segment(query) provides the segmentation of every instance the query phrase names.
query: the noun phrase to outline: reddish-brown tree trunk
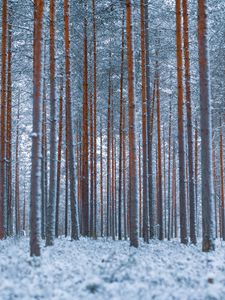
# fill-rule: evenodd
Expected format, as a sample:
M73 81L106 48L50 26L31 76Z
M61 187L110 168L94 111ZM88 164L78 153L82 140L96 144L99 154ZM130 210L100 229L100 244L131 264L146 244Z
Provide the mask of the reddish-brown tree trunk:
M89 182L88 159L88 145L89 147L88 140L88 63L87 40L87 18L85 14L84 21L84 58L83 67L84 65L83 72L83 121L82 150L82 155L83 153L82 160L82 197L82 233L85 237L89 235ZM85 0L85 13L86 15L87 3Z
M40 211L41 199L41 162L42 158L41 151L41 99L40 95L41 87L41 73L42 65L41 61L42 55L42 22L44 2L43 0L34 0L34 33L33 37L34 42L33 47L33 122L32 145L32 159L31 182L31 187L30 210L30 227L31 231L30 238L30 256L40 256L40 245L41 223L40 221L41 217Z
M147 124L146 120L147 116L146 90L146 70L145 66L146 62L145 57L146 53L145 52L145 5L144 0L140 0L141 18L141 66L142 86L142 90L141 88L142 94L142 150L143 154L142 161L142 165L143 187L143 237L144 241L148 243L149 241L149 204L147 192Z
M138 234L138 206L137 183L137 171L136 142L135 105L135 84L134 77L135 71L134 62L133 55L134 57L133 48L133 0L126 0L126 22L127 44L127 53L128 75L128 91L129 109L128 107L129 115L129 183L130 205L130 245L135 247L139 247Z
M182 44L181 21L181 5L180 0L176 0L176 37L177 59L177 77L178 99L178 136L179 170L179 187L180 209L180 233L181 243L186 244L188 243L187 228L187 220L186 203L185 180L185 164L184 143L184 139L183 116L183 90L182 79L183 75L182 68Z
M7 53L6 48L7 50L7 0L3 0L2 3L2 38L1 49L2 47L1 56L1 145L0 150L1 148L0 157L0 179L1 177L0 184L0 239L3 239L5 235L5 220L6 216L4 215L5 207L5 121L6 99L6 71Z
M20 171L19 160L19 127L20 109L20 100L19 98L18 103L17 117L16 136L16 151L15 170L15 216L16 234L17 236L20 235L20 174L19 169Z
M107 217L106 224L106 236L109 237L110 233L110 222L111 224L110 215L110 205L111 201L110 197L111 193L110 185L111 179L110 157L111 151L111 127L111 74L109 70L109 87L108 104L107 123Z
M56 207L55 226L55 236L58 237L59 233L59 210L60 198L60 194L61 188L60 190L61 176L61 168L62 148L62 139L63 119L63 75L61 75L60 89L59 108L59 118L58 123L59 121L58 138L58 150L57 169L57 176L56 195Z
M183 6L183 29L184 51L185 72L186 100L187 122L188 151L188 176L189 180L188 185L188 189L190 205L190 239L191 243L195 244L197 243L196 228L196 213L195 209L196 207L195 203L194 186L194 169L193 148L193 144L192 121L192 115L191 100L190 77L190 66L189 43L189 34L188 17L188 13L187 0L182 0Z
M11 6L9 3L8 12L8 67L7 90L7 114L6 127L7 125L6 134L6 159L7 163L6 167L7 184L6 191L7 189L7 235L10 236L13 234L13 219L12 196L12 78L11 73L12 55L11 51L12 45L12 21L11 10Z
M125 20L124 16L124 12L123 10L122 23L122 35L121 56L121 63L120 84L120 129L120 134L119 155L119 181L118 210L118 239L121 240L122 238L122 165L123 137L124 139L123 130L123 113L124 115L123 108L124 104L123 103L124 99L123 98L123 90L124 74L123 76L124 68L124 26Z
M211 102L210 79L210 71L208 49L208 38L207 15L207 0L198 0L198 38L199 60L199 73L200 95L201 139L201 163L202 185L202 233L203 237L202 242L202 250L207 252L215 250L214 213L213 197L212 168L212 145L211 140L212 136L211 113Z
M221 204L221 213L222 223L221 221L222 229L222 239L225 240L225 215L224 198L224 168L223 151L223 141L222 122L220 119L220 175L221 181L220 186Z
M79 239L79 227L78 212L78 208L76 194L76 182L75 161L73 143L73 132L72 103L71 99L70 76L70 48L69 17L69 4L68 0L64 0L64 34L65 56L65 65L66 87L66 121L67 139L66 144L67 142L68 159L69 169L70 191L70 197L71 219L71 238L75 240ZM87 152L87 158L88 156L88 150Z
M100 127L100 207L101 225L101 237L105 236L104 235L104 220L103 218L104 214L104 210L103 193L103 145L102 128L102 118L101 116Z

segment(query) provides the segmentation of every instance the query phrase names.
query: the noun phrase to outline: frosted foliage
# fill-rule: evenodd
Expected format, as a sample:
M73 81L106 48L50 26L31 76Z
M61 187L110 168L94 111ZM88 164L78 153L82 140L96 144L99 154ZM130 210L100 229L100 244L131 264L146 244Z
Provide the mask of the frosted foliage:
M17 299L24 300L41 299L62 300L91 299L163 299L167 300L172 299L224 299L225 290L224 281L224 270L225 266L224 245L218 244L216 252L207 254L201 252L201 247L184 247L178 241L168 242L151 241L149 245L141 244L140 249L130 248L128 242L114 242L101 239L94 241L84 238L79 241L72 242L68 239L57 239L54 248L47 248L42 245L42 258L29 258L29 243L26 237L19 239L10 239L0 242L0 268L1 272L0 295L0 300L10 300Z

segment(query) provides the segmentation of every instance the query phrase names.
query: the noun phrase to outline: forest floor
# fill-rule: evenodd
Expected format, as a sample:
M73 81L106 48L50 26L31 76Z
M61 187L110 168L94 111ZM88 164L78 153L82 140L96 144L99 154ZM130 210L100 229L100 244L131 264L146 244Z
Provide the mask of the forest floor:
M47 248L43 245L41 258L29 258L29 240L24 237L19 239L12 238L0 242L0 300L29 300L38 299L52 300L101 299L108 300L163 299L167 300L174 299L205 299L209 300L220 299L225 299L225 243L217 242L217 250L213 253L202 253L200 247L180 245L178 241L166 242L152 241L149 245L141 244L139 249L131 248L126 241L115 241L100 239L95 241L83 238L72 242L68 239L62 238L56 240L54 247Z

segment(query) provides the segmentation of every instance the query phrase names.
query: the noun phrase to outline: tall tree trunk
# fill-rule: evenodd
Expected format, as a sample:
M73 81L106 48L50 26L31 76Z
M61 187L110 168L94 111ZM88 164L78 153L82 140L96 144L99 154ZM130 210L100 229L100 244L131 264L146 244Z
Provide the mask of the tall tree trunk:
M162 185L162 167L161 148L161 126L160 107L160 88L159 84L160 84L159 72L158 67L159 69L158 62L157 61L156 81L156 88L157 108L157 133L158 140L157 138L158 146L158 206L157 213L159 228L159 239L163 241L164 236L163 215L163 204Z
M46 222L47 212L46 214L47 206L47 202L48 194L47 196L48 188L48 171L47 150L47 106L46 85L46 46L44 46L44 62L43 69L44 76L43 80L42 111L42 151L41 172L41 199L42 197L41 204L41 235L42 239L45 239L46 229Z
M84 20L84 60L83 64L84 68L83 81L83 132L82 143L83 147L82 152L83 152L82 163L82 221L83 219L82 226L82 233L85 237L89 235L89 182L88 161L88 63L87 40L87 19L86 15L85 15ZM87 13L87 1L85 0L85 14Z
M169 118L169 124L168 141L168 193L167 197L168 213L168 228L167 237L169 241L171 238L171 144L172 122L172 109L171 102L170 100Z
M215 231L216 239L218 236L217 223L217 210L218 212L217 205L217 178L216 161L216 154L215 143L214 139L215 139L214 131L213 129L212 136L212 149L213 171L213 181L214 193L214 197L215 215Z
M90 237L93 237L93 233L94 215L94 164L93 160L94 156L93 137L93 97L91 93L90 98L89 106L90 108L90 117L89 121L90 129L90 168L90 228L89 226L90 233L89 231Z
M104 235L104 218L103 220L104 214L104 210L103 193L103 145L102 128L102 118L101 116L100 127L100 207L101 225L101 237L105 236Z
M173 159L172 176L172 211L173 215L172 220L174 224L175 225L171 227L173 228L174 226L174 237L177 238L177 182L176 184L177 179L176 162L175 147L175 143L173 143Z
M142 147L143 151L142 164L143 188L143 238L146 243L150 242L149 241L149 204L147 192L147 183L148 185L147 178L147 127L146 118L147 114L146 91L146 63L145 54L146 56L145 47L145 5L144 0L140 0L141 18L141 66L142 86L142 90L141 88L142 94Z
M61 176L61 168L62 148L62 139L63 119L63 74L61 78L60 89L59 109L59 121L58 140L58 151L57 170L57 176L56 195L56 202L55 229L55 236L58 237L59 233L59 210L60 198L60 194L61 188L60 190Z
M8 67L7 90L7 117L6 124L7 128L6 135L6 152L7 170L6 174L7 178L7 235L10 236L13 234L13 220L12 197L12 84L11 67L12 55L11 51L12 45L12 5L10 0L8 7Z
M94 200L93 198L94 205L94 209L93 214L94 212L93 229L93 238L97 238L97 51L96 30L96 7L95 0L92 0L93 23L93 35L94 51L93 56L94 54L94 81L93 106L93 145L94 149L93 164L93 173L94 179L93 177L94 193L93 192Z
M188 17L188 13L187 0L183 0L183 29L184 51L185 72L186 100L187 124L188 149L188 160L189 182L188 186L189 188L190 210L190 240L192 244L197 244L196 227L196 213L195 209L196 207L195 203L194 186L194 169L193 148L193 144L192 121L192 115L191 100L190 77L190 66L189 43L189 36Z
M199 224L198 219L199 221L198 212L198 125L196 121L195 128L195 168L194 172L195 180L195 195L196 211L196 217L197 231L198 233Z
M15 219L16 231L16 235L19 236L20 234L20 178L19 153L19 127L20 109L20 99L19 97L18 104L17 117L16 136L16 152L15 171Z
M64 152L66 152L65 165L65 174L66 172L65 177L65 237L67 237L68 233L68 210L69 202L68 200L69 196L68 198L69 192L69 183L68 185L69 178L69 174L68 167L69 169L68 160L68 147L66 147L66 151Z
M134 58L133 37L133 0L126 0L126 21L127 43L127 53L128 75L128 89L129 109L128 107L129 115L129 182L130 204L130 245L135 247L139 247L138 234L138 206L137 183L137 173L136 148L135 109L135 83L134 78L135 70L133 56Z
M24 197L23 202L23 230L25 234L26 230L26 182L24 179L24 195L23 199Z
M207 15L207 0L198 0L198 37L199 59L200 102L201 131L201 163L202 185L202 212L203 240L202 247L203 251L207 252L215 249L215 244L214 219L213 196L212 173L212 164L211 121L211 103L210 80L210 72L208 52L208 38Z
M30 256L40 256L40 245L41 223L40 221L41 217L40 211L41 199L41 162L42 158L41 151L41 101L40 97L41 83L41 73L42 65L41 61L42 55L41 56L42 48L42 22L44 2L43 0L34 0L34 31L33 58L33 122L32 145L32 159L31 182L31 187L30 210L30 227L31 231L30 240Z
M69 5L68 0L64 0L64 28L65 50L65 64L66 86L66 104L67 102L66 109L67 140L68 154L69 168L70 190L70 196L71 218L71 238L75 240L79 239L79 227L78 212L78 208L76 194L76 180L75 161L73 143L73 132L72 103L71 99L70 78L70 44L69 21Z
M150 238L151 240L154 236L154 208L153 187L153 180L152 159L152 137L153 131L150 124L151 122L151 101L150 80L150 62L149 29L149 21L148 4L148 0L144 0L145 10L145 24L144 22L145 28L145 49L146 71L146 86L147 114L147 133L148 155L148 188L149 206L149 210L150 232Z
M111 142L112 144L111 149L112 147L111 156L111 168L112 172L111 185L111 213L112 211L111 218L111 228L112 239L115 240L115 162L114 164L115 156L114 152L115 150L115 145L114 140L115 142L114 133L114 111L112 107L112 117L111 136Z
M220 175L221 181L220 186L221 192L220 190L221 198L221 206L222 228L222 237L224 241L225 239L225 215L224 198L224 168L223 151L223 131L222 122L220 118Z
M111 199L110 195L112 194L110 192L111 188L110 190L111 175L110 177L111 171L110 165L111 141L110 143L111 139L111 71L109 71L109 87L108 104L107 123L107 217L106 236L109 237L110 233L110 222L111 224L110 215L110 205Z
M47 208L46 233L46 246L50 246L54 244L55 222L55 213L56 191L56 110L55 87L55 0L50 0L50 169L49 192L49 196Z
M2 47L1 56L1 144L0 151L1 149L0 156L0 179L1 177L0 184L0 239L3 239L5 235L5 223L6 219L5 212L5 117L6 95L6 73L7 51L6 52L7 45L7 0L3 0L2 3L2 38L1 49Z
M125 241L127 238L127 192L126 188L127 184L126 175L126 137L126 116L125 112L126 104L124 99L123 104L123 122L122 120L123 126L122 151L122 160L123 178L123 213L124 219L123 217L124 225L124 235Z
M142 201L143 203L142 194L142 181L141 170L142 172L141 163L141 142L139 138L138 153L138 170L139 192L139 236L142 237L143 230L143 226L142 210L142 205L143 207Z
M123 76L124 68L124 26L125 20L124 15L124 11L123 9L122 24L122 36L121 55L121 65L120 84L120 130L119 128L120 135L119 154L119 181L118 210L118 239L121 240L122 238L122 157L123 135L123 90L124 74Z
M184 143L184 139L183 116L183 101L182 70L182 44L181 21L181 5L180 0L176 0L176 37L177 59L177 76L178 98L178 130L179 164L179 186L180 208L180 233L181 243L186 244L188 243L187 228L187 219L186 204L185 181L185 166Z

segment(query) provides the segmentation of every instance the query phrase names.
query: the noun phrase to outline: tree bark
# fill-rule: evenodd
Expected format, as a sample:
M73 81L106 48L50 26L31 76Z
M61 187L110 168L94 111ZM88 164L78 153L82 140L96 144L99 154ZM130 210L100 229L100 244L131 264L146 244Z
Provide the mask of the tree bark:
M127 53L128 75L128 93L129 105L128 109L129 115L129 182L130 204L130 245L135 247L139 247L138 232L138 206L137 183L137 165L136 148L135 109L135 86L134 75L135 73L134 68L134 63L133 56L134 58L133 35L133 0L126 0L126 22L127 44Z
M31 181L31 187L30 210L30 227L31 231L30 240L30 256L40 256L40 245L41 223L40 205L41 203L41 162L42 158L41 151L41 103L40 95L41 85L41 73L42 65L41 61L42 43L42 22L44 2L43 0L34 0L34 31L33 58L33 122L32 145L32 158Z
M141 88L142 94L142 150L143 154L142 159L142 165L143 187L143 236L144 242L148 243L149 241L149 204L147 190L147 183L148 185L147 178L147 124L146 120L147 114L146 91L146 62L145 55L146 57L145 46L145 5L144 0L140 0L141 18L141 62L142 90Z
M196 212L195 210L196 206L195 202L194 185L194 169L193 148L193 144L192 121L192 115L191 100L190 77L190 66L189 43L189 36L188 17L188 13L187 0L183 0L183 31L184 51L185 73L186 101L187 123L188 150L188 168L189 182L188 186L189 188L188 193L189 191L190 207L190 239L191 243L195 245L197 243L196 228Z
M8 9L8 67L7 90L7 117L6 124L7 128L6 135L6 156L7 166L6 164L7 169L6 173L7 179L7 234L8 236L12 236L13 232L13 219L12 196L12 78L11 74L12 56L12 9L11 5L12 6L11 2L9 2Z
M186 244L188 243L187 228L187 219L186 204L185 181L185 165L184 144L184 140L183 117L183 99L182 70L182 44L181 21L181 7L180 0L176 0L176 37L177 59L177 77L178 99L178 132L179 166L179 186L180 208L180 233L181 243Z
M0 164L0 179L1 177L0 184L0 239L3 239L5 235L5 224L7 220L6 221L5 210L5 117L6 95L6 73L7 51L6 52L7 45L7 0L3 0L2 3L2 40L1 49L2 47L1 56L1 131Z
M83 147L82 152L83 152L82 163L82 233L85 237L89 235L89 182L88 161L88 63L87 40L87 18L85 14L84 21L84 59L83 64L84 68L83 79L83 132L82 143ZM85 13L86 15L87 3L85 0Z
M70 45L69 22L69 5L68 0L64 0L64 28L65 50L65 64L66 86L66 117L67 139L68 159L69 169L70 191L70 196L71 218L71 237L74 241L79 239L79 227L78 212L78 208L76 194L76 180L75 161L75 157L73 145L73 129L72 106L71 96L70 79Z
M55 222L55 212L56 206L55 208L56 198L56 110L55 87L55 0L50 0L50 168L49 191L49 195L47 209L46 232L46 246L51 246L54 244Z
M201 164L202 186L202 224L203 228L202 235L203 233L202 251L208 252L215 249L214 215L213 200L212 168L212 149L211 136L212 138L211 129L211 102L210 79L210 71L208 49L208 38L207 15L207 0L198 0L198 38L199 60L199 72L200 94L200 112L201 122L200 120L201 128Z
M59 121L58 140L58 151L57 170L57 176L56 195L56 210L55 215L56 213L55 220L55 236L58 237L59 233L59 213L60 195L60 191L61 191L60 187L61 179L61 168L62 148L62 140L63 120L63 74L61 78L60 89L59 109Z

